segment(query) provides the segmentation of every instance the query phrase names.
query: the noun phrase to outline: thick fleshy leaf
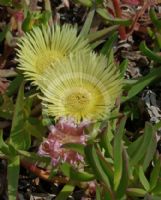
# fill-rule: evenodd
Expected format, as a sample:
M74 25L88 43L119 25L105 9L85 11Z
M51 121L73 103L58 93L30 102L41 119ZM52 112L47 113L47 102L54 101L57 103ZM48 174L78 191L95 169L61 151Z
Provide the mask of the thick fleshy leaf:
M150 59L155 61L156 62L161 63L161 56L156 53L152 51L146 46L145 42L142 42L140 45L140 49L143 53L143 54L149 58Z
M151 200L160 200L160 196L151 196ZM147 198L147 200L148 200L148 199Z
M110 162L106 159L105 158L102 153L98 150L97 149L97 154L99 158L100 163L104 171L109 179L111 185L113 185L113 175L114 171L113 173L113 168Z
M144 173L143 167L141 165L139 168L139 178L141 183L146 191L149 191L150 187L150 185Z
M128 66L128 60L126 59L120 64L120 68L121 76L124 77L124 75Z
M22 158L28 162L34 163L36 162L39 166L42 165L45 167L50 165L51 163L51 158L49 157L43 157L37 154L38 153L24 151L22 150L17 150L17 154L21 156L21 158Z
M159 158L154 164L154 167L151 173L150 180L150 190L152 190L156 187L159 177L161 170L161 162Z
M8 185L8 194L9 200L16 200L18 183L19 176L20 164L20 157L18 156L12 156L14 157L10 157L10 159L8 161L7 173Z
M88 38L90 42L93 42L103 37L112 32L116 31L118 28L118 26L116 25L112 26L111 26L107 28L105 28L101 30L94 32L90 33L87 38Z
M96 200L102 200L101 191L101 190L98 185L96 188Z
M129 170L128 156L125 148L123 148L123 164L122 175L119 186L118 187L116 194L116 199L125 199L126 194L126 190L128 186L129 178L129 172L130 168Z
M2 32L0 32L0 42L2 42L5 38L7 31L9 31L9 26L6 26L4 27ZM1 6L1 2L0 0L0 4ZM5 3L5 0L4 1Z
M67 143L61 146L64 148L65 148L75 151L84 156L85 155L84 150L84 145L83 144L73 143Z
M127 192L130 196L137 197L144 197L147 192L146 191L146 190L138 188L129 188L128 187Z
M0 151L6 155L10 155L10 151L8 146L3 140L3 130L0 129Z
M85 181L90 181L95 179L95 176L94 175L84 171L81 172L76 170L70 165L67 163L63 163L60 167L60 168L64 174L64 175L68 177L72 180L77 181L82 181L80 182Z
M116 41L118 36L117 32L114 32L108 39L104 45L100 52L108 57L108 56L110 52L113 47L113 46Z
M145 172L146 170L149 166L149 165L153 158L155 153L156 153L157 143L157 139L155 134L153 134L152 138L148 146L148 148L142 162L143 162L143 168Z
M95 12L95 11L93 8L88 14L88 15L84 24L80 33L82 35L85 37L87 36L90 31L91 26Z
M12 4L12 0L0 0L0 5L5 6L11 6Z
M74 188L74 186L72 185L65 185L58 195L55 199L56 200L67 200L68 196L73 192Z
M153 190L153 194L157 196L161 196L161 180L158 180L157 184Z
M143 138L142 143L138 149L133 156L132 158L131 156L130 163L131 165L135 165L138 164L138 163L144 156L147 151L148 148L151 141L153 137L154 132L153 127L150 123L146 123L145 126L145 128Z
M106 129L102 132L101 137L101 143L102 147L105 149L105 155L109 157L113 157L113 148L111 143L112 137L113 139L113 134L112 129L110 123L109 123Z
M14 108L14 113L11 130L10 138L10 142L15 148L19 149L24 150L29 148L31 143L31 137L27 130L25 128L25 120L26 122L25 116L24 105L25 107L24 96L24 83L22 83L20 87L16 101L15 110Z
M135 154L137 150L138 150L142 143L144 139L144 135L140 136L137 140L134 141L130 144L129 145L127 150L129 157L133 157Z
M92 5L92 0L74 0L77 2L82 4L87 7L91 7Z
M151 8L149 14L153 24L158 28L156 29L159 29L160 31L161 27L161 23L160 19L158 19L157 15L154 9L155 8Z
M128 19L124 19L118 18L115 17L115 18L110 17L107 11L107 9L101 8L97 8L96 12L102 17L106 20L114 25L120 25L129 26L130 25L132 21Z
M161 78L161 72L160 74L161 68L160 66L159 68L158 68L151 70L151 72L147 75L143 77L141 77L138 81L131 85L131 86L127 92L128 94L127 96L123 96L122 99L122 103L127 101L138 94L140 92L153 81L159 78L160 76Z
M2 105L0 107L0 117L4 119L11 120L12 120L13 116L14 106L12 98L7 97L9 96L3 95L2 98Z
M120 125L116 134L114 138L114 187L115 191L116 191L119 185L121 179L122 173L123 164L122 157L123 147L123 143L122 138L125 131L125 126L126 118L123 118L121 122L120 121Z
M104 168L103 168L99 159L99 157L97 153L97 151L94 145L87 145L85 148L85 152L87 161L90 165L90 166L96 177L96 179L97 179L104 183L104 188L106 192L108 197L110 198L108 199L114 199L114 193L111 189L112 186L110 184L109 178L107 174L104 170Z
M96 152L96 150L94 146L95 145L87 145L85 148L85 153L87 160L90 165L92 169L92 170L96 176L99 180L103 181L106 186L106 187L110 189L111 186L110 185L109 179L103 169L100 162Z
M3 132L0 128L0 150L6 157L10 157L15 156L17 155L17 151L16 150L12 145L8 144L5 143L3 139Z
M23 76L22 75L18 75L18 76L14 78L14 79L10 84L7 90L7 94L10 98L15 92L17 92L19 88L23 81Z
M28 133L35 137L39 140L42 141L43 137L44 137L45 133L46 130L44 126L43 126L41 121L35 118L31 118L31 117L26 121L25 125L25 129L29 132Z

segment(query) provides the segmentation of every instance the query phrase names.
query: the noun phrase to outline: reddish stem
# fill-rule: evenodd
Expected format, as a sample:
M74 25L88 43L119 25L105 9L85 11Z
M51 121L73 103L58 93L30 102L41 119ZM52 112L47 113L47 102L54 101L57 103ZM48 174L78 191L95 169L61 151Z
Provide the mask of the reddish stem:
M135 27L140 17L143 16L144 12L145 14L146 9L147 9L154 4L152 3L154 2L145 2L142 6L142 7L138 12L138 14L137 12L134 18L133 23L131 27L128 32L128 35L131 35L135 29Z
M68 179L65 177L60 176L56 176L50 179L49 176L50 178L50 172L39 168L34 164L28 162L24 160L21 160L21 165L28 170L36 175L40 178L47 181L54 183L57 183L64 184L68 182Z
M120 1L118 0L112 0L113 5L115 10L116 17L121 18L122 18L122 12L120 8ZM119 32L121 40L125 40L127 38L125 28L124 26L120 26L119 28Z

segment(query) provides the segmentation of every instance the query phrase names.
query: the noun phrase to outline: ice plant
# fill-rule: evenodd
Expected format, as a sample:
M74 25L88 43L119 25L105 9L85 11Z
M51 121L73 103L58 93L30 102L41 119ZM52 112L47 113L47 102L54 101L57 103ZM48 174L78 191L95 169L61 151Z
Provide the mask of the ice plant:
M87 54L85 55L81 53L76 55L70 55L68 60L64 61L60 61L56 63L56 67L53 63L50 69L48 69L44 75L44 81L42 81L41 88L44 95L43 99L45 108L49 116L54 116L57 118L64 117L68 118L69 117L73 118L78 123L85 120L94 121L101 119L106 118L114 104L117 97L121 92L122 85L122 81L118 70L114 64L107 66L107 59L103 56L97 56L93 53Z
M34 27L30 32L25 34L20 40L18 44L17 57L18 57L17 62L18 60L19 64L18 68L22 70L27 79L31 80L38 85L37 81L48 67L51 63L55 62L60 59L66 58L70 53L75 53L84 50L85 52L89 50L88 43L89 42L79 35L78 37L77 34L77 28L67 24L60 27L60 26L55 24L55 25L51 27L49 26L38 27Z
M51 131L47 139L45 139L39 148L39 154L45 156L49 156L51 159L53 165L55 166L63 162L67 162L75 166L75 167L80 164L79 163L84 161L83 156L76 152L62 147L62 145L66 144L67 143L72 143L85 144L86 142L86 137L83 130L88 123L82 123L78 125L75 124L73 120L69 119L68 120L62 119L56 124L56 126L51 126Z

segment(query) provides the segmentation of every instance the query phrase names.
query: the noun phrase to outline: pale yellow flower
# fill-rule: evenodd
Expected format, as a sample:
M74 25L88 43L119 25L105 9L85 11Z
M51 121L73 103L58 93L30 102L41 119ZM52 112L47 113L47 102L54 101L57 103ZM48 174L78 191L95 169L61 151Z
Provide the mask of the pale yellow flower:
M70 25L63 25L61 28L59 25L55 25L51 27L44 27L46 26L41 27L37 27L33 28L30 32L25 34L20 40L18 44L18 48L17 53L19 65L18 68L22 70L26 78L33 81L34 82L38 85L37 80L38 78L39 80L41 75L42 76L44 72L48 67L51 63L55 62L60 59L66 58L70 53L75 53L81 51L82 49L85 53L89 51L88 41L79 35L78 37L77 34L77 28Z
M76 55L70 55L68 60L64 61L60 61L56 63L56 67L53 63L50 69L48 69L44 75L44 80L40 83L40 87L44 95L43 99L46 112L51 116L55 116L57 118L64 117L68 117L73 118L77 122L88 120L93 121L105 118L109 115L110 110L111 110L115 103L116 98L120 95L122 86L122 79L120 78L120 74L115 65L107 66L107 59L103 56L97 56L93 53L85 55L81 53Z

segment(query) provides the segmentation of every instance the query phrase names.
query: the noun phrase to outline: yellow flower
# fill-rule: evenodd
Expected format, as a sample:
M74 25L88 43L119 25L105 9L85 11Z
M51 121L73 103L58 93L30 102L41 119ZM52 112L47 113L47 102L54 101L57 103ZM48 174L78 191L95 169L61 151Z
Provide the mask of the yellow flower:
M32 80L33 81L37 84L37 78L40 78L44 72L48 67L52 63L60 59L66 58L70 53L75 53L81 51L79 50L84 50L85 53L89 51L88 41L83 38L79 35L78 37L77 34L77 28L70 25L63 25L61 28L59 25L55 25L52 27L37 27L33 28L30 32L25 34L20 40L18 47L17 54L18 58L17 60L19 64L18 68L22 70L23 70L24 74L28 80Z
M70 55L66 61L60 61L56 63L56 69L53 63L50 69L48 69L44 75L44 80L42 80L40 85L43 93L45 97L42 97L46 113L51 116L55 116L57 119L60 117L72 118L78 123L82 121L87 120L93 121L105 118L108 116L110 111L114 105L117 97L121 92L122 84L122 80L120 76L119 72L114 65L107 66L107 59L103 56L97 56L93 53L85 55L81 53L74 56Z

